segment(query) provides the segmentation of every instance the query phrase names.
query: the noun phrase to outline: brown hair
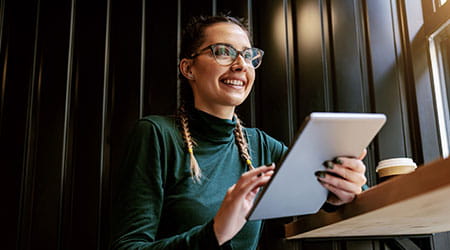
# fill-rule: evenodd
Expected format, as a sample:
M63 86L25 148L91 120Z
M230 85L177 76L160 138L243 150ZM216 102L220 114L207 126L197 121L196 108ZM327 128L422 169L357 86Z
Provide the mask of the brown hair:
M185 28L182 35L182 40L180 54L180 61L184 58L190 58L203 42L205 28L217 23L226 22L235 24L242 28L247 34L250 40L250 34L245 21L224 14L220 14L216 16L201 16L192 18ZM202 173L194 154L195 142L191 136L189 128L189 124L188 113L194 109L194 98L191 86L186 78L180 73L179 76L181 82L180 87L180 93L181 101L177 116L181 127L181 132L190 156L190 168L191 176L195 182L201 182ZM249 153L248 146L241 120L234 113L234 118L236 121L236 127L234 131L236 143L238 147L240 156L248 167L250 169L254 168L251 161L251 157Z

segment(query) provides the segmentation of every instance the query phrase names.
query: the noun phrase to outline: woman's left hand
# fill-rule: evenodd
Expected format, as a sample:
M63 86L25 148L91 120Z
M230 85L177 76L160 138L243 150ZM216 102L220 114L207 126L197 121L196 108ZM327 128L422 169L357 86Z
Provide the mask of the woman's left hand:
M362 160L365 156L367 152L365 149L360 158L336 157L333 161L329 161L324 164L327 168L326 171L320 171L318 174L318 179L322 184L326 188L331 192L328 198L327 202L333 205L341 205L353 201L357 194L362 193L362 187L366 182L365 172L366 168ZM334 176L331 174L335 174L341 177Z

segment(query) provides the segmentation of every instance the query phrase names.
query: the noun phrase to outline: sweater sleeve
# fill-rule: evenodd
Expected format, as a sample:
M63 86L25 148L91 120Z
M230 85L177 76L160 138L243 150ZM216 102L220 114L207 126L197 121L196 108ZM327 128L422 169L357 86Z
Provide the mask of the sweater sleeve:
M116 197L113 202L112 237L111 249L226 249L228 245L219 246L213 230L213 221L196 226L185 232L167 238L157 239L157 233L164 200L164 175L165 169L160 159L163 140L157 125L147 120L142 120L137 123L130 137L127 151L121 168L118 172L118 183Z

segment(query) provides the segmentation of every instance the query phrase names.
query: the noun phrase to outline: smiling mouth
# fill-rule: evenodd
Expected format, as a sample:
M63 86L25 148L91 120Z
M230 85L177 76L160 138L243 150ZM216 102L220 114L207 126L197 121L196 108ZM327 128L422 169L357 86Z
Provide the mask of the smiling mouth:
M244 84L244 82L240 80L230 80L226 79L228 80L223 80L222 83L233 86L243 86Z

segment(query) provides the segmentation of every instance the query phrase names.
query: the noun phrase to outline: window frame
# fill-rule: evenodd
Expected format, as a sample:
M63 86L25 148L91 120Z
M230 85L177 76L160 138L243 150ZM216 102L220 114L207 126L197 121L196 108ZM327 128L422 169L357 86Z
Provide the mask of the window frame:
M441 153L444 158L449 156L450 146L450 129L449 100L448 92L450 88L450 82L448 81L449 69L445 70L445 68L449 68L449 54L448 50L449 46L445 48L442 47L443 39L450 43L449 31L450 33L450 20L448 20L428 37L431 68L432 78L433 92L435 100L435 104L439 135L441 149ZM443 49L447 52L443 55Z

